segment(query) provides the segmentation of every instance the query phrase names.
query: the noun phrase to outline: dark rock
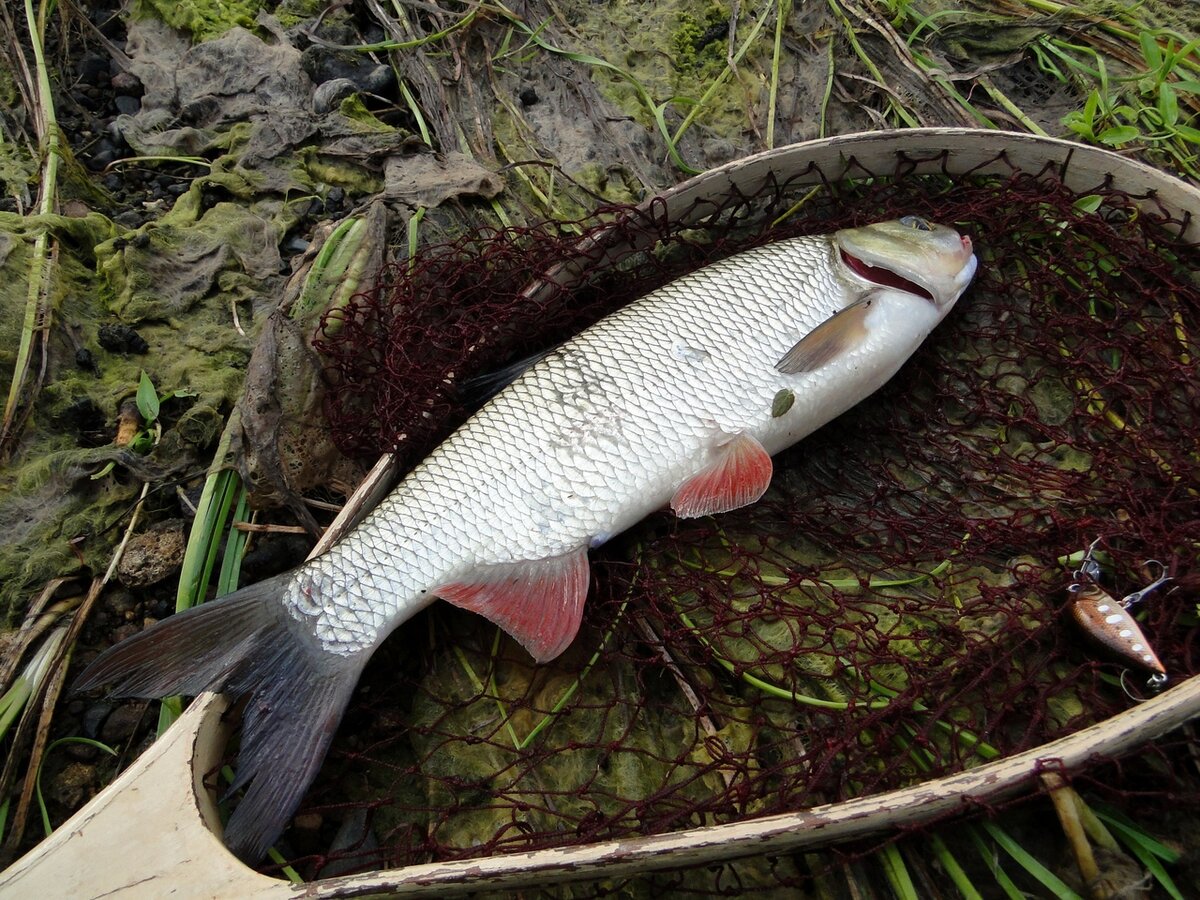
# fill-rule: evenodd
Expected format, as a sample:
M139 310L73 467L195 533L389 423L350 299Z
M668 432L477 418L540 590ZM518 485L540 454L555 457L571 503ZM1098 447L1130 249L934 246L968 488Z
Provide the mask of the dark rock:
M105 720L100 730L100 740L104 743L111 745L126 743L133 737L144 718L147 705L144 701L120 704L114 709Z
M115 92L118 96L141 97L144 93L144 86L140 79L135 75L129 72L121 71L116 74L112 79L112 86Z
M82 730L85 737L96 739L104 722L111 713L115 704L108 701L99 701L87 706L83 712L81 719Z
M325 199L325 207L327 213L335 215L345 211L346 205L346 197L345 190L340 187L333 187L328 192Z
M537 103L540 99L535 89L531 86L527 86L520 91L518 98L523 106L528 107Z
M119 191L124 184L124 180L118 175L114 173L110 173L102 179L102 184L105 190L114 193Z
M149 345L132 327L122 324L106 324L99 327L98 334L98 342L102 348L111 352L141 354L146 353L149 349Z
M111 150L100 150L92 155L87 161L90 167L94 170L101 170L115 160L116 154Z
M387 95L395 85L395 73L390 66L380 64L365 73L359 81L361 88L366 91L374 94Z
M324 82L317 87L313 95L313 109L319 115L323 115L333 110L345 98L357 92L358 88L354 82L346 78L338 78Z
M389 66L379 64L364 56L353 54L346 54L315 45L306 49L301 55L301 66L315 84L322 85L327 82L343 79L351 81L358 90L381 94L391 91L395 84L394 74Z
M98 373L99 369L92 352L87 347L79 347L75 353L75 365L81 370Z
M104 606L121 621L131 621L140 602L128 591L117 589L109 589L106 593Z
M295 234L288 237L285 241L283 247L283 251L295 254L303 254L312 244L301 235Z
M100 754L99 748L94 745L75 741L66 744L63 748L66 755L72 759L83 762L93 762Z
M109 62L108 58L95 53L89 53L82 56L76 65L76 71L82 81L88 84L96 84L109 75Z
M141 107L141 101L136 97L125 95L117 95L114 102L116 108L119 113L127 115L133 115L139 112Z
M114 644L119 642L140 632L143 627L148 627L151 622L144 622L142 626L133 623L129 623L114 628L111 633L111 638Z

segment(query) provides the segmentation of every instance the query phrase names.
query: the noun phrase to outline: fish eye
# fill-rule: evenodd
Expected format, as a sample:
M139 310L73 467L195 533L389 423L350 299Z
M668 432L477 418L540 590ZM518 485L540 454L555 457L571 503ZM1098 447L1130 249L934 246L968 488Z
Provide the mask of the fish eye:
M922 231L932 231L933 227L928 221L922 218L910 215L899 219L900 225Z

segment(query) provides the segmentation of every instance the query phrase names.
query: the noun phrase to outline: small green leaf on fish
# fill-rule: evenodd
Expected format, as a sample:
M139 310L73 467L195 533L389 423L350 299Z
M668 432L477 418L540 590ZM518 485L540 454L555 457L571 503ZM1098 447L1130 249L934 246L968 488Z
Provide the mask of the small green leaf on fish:
M771 409L771 414L772 418L779 418L789 411L793 405L795 400L795 395L792 390L785 388L778 391L773 399Z

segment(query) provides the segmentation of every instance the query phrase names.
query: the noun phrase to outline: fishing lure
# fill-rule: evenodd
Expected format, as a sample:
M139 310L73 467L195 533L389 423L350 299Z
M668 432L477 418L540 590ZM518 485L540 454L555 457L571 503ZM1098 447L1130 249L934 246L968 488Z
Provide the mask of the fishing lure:
M1161 562L1149 560L1146 566L1155 565L1159 570L1158 577L1149 584L1118 601L1099 585L1101 569L1093 554L1099 538L1087 550L1067 589L1071 595L1070 611L1077 624L1098 643L1126 661L1151 673L1148 685L1156 690L1166 683L1168 676L1165 668L1129 610L1171 580Z

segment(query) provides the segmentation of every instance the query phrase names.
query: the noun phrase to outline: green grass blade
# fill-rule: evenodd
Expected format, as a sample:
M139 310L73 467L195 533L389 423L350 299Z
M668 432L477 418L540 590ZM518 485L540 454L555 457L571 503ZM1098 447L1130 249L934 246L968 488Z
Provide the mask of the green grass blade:
M902 900L921 900L910 874L897 845L893 843L887 845L878 853L878 857L883 866L886 877L892 889L894 896Z
M1019 844L995 823L984 821L981 826L997 844L1008 853L1010 857L1045 888L1051 895L1059 900L1085 900L1074 891Z
M1150 873L1166 892L1175 900L1183 900L1183 895L1163 865L1177 863L1181 857L1179 853L1164 845L1143 830L1130 819L1115 809L1107 806L1093 811Z
M79 743L98 748L114 757L118 755L114 749L99 741L83 737L64 737L51 742L46 748L38 767L35 779L35 795L39 808L45 834L48 838L53 832L41 785L41 778L45 761L53 749L60 745L70 743Z
M970 880L965 871L937 832L930 834L930 840L935 858L965 900L983 900L982 896Z
M224 596L237 590L239 581L241 564L250 534L234 527L234 523L245 521L249 513L248 493L243 485L239 485L236 502L226 542L216 588L216 597Z
M1009 900L1027 900L1027 895L1018 888L1002 867L993 848L989 846L980 834L977 826L971 826L968 831L970 837L977 849L984 863L990 871L998 886Z

